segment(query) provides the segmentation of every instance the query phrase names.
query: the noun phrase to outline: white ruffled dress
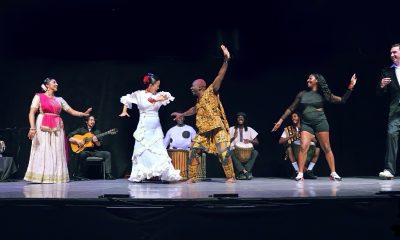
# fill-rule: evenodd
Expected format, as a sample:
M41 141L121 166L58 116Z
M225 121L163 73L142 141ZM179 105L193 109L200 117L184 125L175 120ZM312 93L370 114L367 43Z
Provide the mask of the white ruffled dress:
M132 104L136 104L140 112L140 116L137 128L132 137L136 139L132 159L132 168L129 180L133 182L139 182L145 179L149 179L153 177L159 177L164 181L176 181L181 180L180 170L174 169L169 156L163 144L163 139L164 135L162 131L158 114L158 110L162 105L166 105L175 99L169 92L159 92L154 95L151 93L144 90L139 90L125 96L121 97L120 102L132 109ZM149 98L155 99L161 95L168 96L167 100L154 103L149 102Z

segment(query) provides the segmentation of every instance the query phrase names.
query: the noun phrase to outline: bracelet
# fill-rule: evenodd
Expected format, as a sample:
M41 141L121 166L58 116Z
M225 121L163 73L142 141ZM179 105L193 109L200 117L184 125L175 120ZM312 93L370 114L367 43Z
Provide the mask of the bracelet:
M225 59L224 62L224 63L228 63L229 61L229 59Z
M36 128L30 128L30 130L36 131Z

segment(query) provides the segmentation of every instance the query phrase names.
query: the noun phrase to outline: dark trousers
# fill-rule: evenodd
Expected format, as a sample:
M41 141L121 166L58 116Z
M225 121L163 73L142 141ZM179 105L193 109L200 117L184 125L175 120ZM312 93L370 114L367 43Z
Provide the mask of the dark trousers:
M73 160L72 167L73 175L76 176L80 176L86 172L87 168L86 162L86 158L91 156L98 157L105 159L105 170L106 174L111 174L111 153L107 151L83 151L75 155L74 159Z
M245 162L241 162L235 155L233 151L231 153L232 160L236 170L239 172L243 171L244 169L248 172L252 172L253 167L256 159L258 155L258 151L257 150L253 150L252 152L249 160Z
M389 170L394 176L396 172L396 164L398 148L398 142L400 127L400 113L399 113L397 118L394 119L389 121L387 131L387 143L386 148L385 165L385 169Z

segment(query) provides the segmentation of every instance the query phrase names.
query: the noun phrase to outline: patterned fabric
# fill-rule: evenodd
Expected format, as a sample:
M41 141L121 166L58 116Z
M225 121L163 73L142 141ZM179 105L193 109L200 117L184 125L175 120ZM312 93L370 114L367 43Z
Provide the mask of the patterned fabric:
M285 127L284 129L285 137L288 136L290 137L288 141L288 144L290 144L295 141L299 139L300 138L299 134L299 130L294 126L288 125L290 126ZM282 135L283 137L283 134Z
M193 148L197 148L202 149L206 152L212 154L218 154L217 144L226 143L228 147L230 143L230 138L228 133L223 129L219 128L208 132L196 135L193 141L194 142L193 147Z
M215 94L213 88L212 83L204 92L202 96L198 100L196 104L196 125L199 130L200 134L219 128L224 128L228 133L229 129L229 125L222 105L219 98L219 95Z
M230 136L229 135L229 127L224 110L220 101L219 96L214 93L212 83L205 91L201 97L197 102L196 107L196 125L199 130L199 132L194 139L193 149L200 149L211 154L218 154L221 163L227 179L235 177L232 161L229 155ZM190 164L188 170L190 178L196 181L199 178L198 167L199 162L194 156L189 160Z

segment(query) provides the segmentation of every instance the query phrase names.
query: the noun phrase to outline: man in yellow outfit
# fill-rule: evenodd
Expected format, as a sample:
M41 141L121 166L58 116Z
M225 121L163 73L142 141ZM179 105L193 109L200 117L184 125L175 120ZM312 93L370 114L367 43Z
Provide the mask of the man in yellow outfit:
M197 97L197 102L195 106L183 113L179 113L175 112L170 115L175 117L175 119L181 116L190 116L196 114L196 125L199 130L193 141L188 162L189 170L189 176L188 183L193 183L198 181L197 167L200 162L202 151L212 154L217 154L224 170L228 183L232 183L235 182L235 177L232 160L229 154L230 137L229 132L229 127L224 110L219 98L218 92L228 67L228 63L230 59L230 54L227 48L223 45L220 45L224 55L224 62L212 84L206 88L206 80L200 79L193 81L191 88L192 93Z

